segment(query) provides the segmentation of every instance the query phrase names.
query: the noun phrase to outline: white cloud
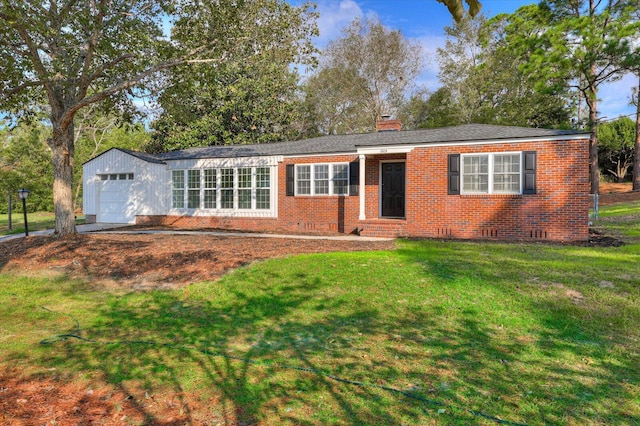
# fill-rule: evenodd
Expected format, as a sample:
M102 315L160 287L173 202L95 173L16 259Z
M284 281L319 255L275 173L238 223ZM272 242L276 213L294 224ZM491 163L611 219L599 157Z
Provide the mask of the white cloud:
M324 47L330 41L337 38L341 34L341 30L356 18L364 16L363 12L359 5L354 0L324 0L318 2L318 9L319 15L318 24L320 35L316 41L317 47Z

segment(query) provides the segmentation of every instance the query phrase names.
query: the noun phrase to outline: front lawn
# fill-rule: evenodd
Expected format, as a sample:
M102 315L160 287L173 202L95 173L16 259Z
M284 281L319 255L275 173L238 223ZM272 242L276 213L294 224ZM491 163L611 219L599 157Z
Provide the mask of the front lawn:
M55 226L55 216L53 212L35 212L33 213L28 213L27 219L30 232L47 229L53 229ZM24 217L22 212L12 212L12 228L10 231L8 225L8 214L0 214L0 236L11 234L20 234L25 232L24 223ZM84 223L84 217L79 217L76 224L80 224Z
M66 278L0 274L1 367L22 370L25 377L87 383L88 388L104 382L126 393L144 419L136 423L160 424L422 424L430 425L503 424L640 425L640 244L606 248L532 244L511 244L423 241L399 241L396 251L303 255L266 261L243 267L215 282L196 283L179 290L141 292L95 288L91 284ZM174 423L162 418L170 398L176 405ZM640 220L636 218L629 226L638 227Z

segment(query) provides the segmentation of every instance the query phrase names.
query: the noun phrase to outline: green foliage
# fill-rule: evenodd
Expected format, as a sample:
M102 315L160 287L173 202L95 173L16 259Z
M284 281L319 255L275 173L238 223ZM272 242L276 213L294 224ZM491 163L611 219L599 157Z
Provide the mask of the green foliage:
M633 167L633 163L635 151L636 125L634 121L627 117L624 117L613 121L604 123L598 126L599 154L600 164L602 168L603 172L609 173L619 181L623 181L628 174L629 170Z
M441 71L439 76L444 85L441 91L435 93L428 114L430 120L418 125L424 127L435 127L443 123L447 124L478 123L555 128L569 127L569 111L566 93L550 86L543 77L533 78L521 69L528 57L519 55L505 29L505 17L501 16L488 21L480 14L476 19L465 18L451 27L446 27L447 40L445 46L437 51Z
M22 205L17 196L17 190L21 188L28 188L30 192L27 202L27 210L31 212L36 211L53 211L52 193L53 179L51 159L51 153L46 143L47 139L50 135L50 128L34 121L31 125L22 124L10 130L6 127L0 131L0 213L7 213L9 193L13 196L13 209L17 212L22 212Z
M186 6L174 24L172 39L183 50L200 48L203 39L215 41L215 53L223 60L212 62L197 62L169 71L168 86L158 98L163 112L153 124L154 131L152 144L146 149L154 152L199 146L234 144L265 143L297 138L300 107L297 93L298 77L293 65L312 65L314 61L311 37L316 34L315 15L308 3L297 8L282 0L270 0L258 2L244 2L228 1L191 8Z
M442 87L430 94L426 93L412 96L400 112L399 117L406 129L431 128L436 128L463 124L464 122L460 116L460 110L457 105L450 90L446 87Z
M422 54L419 46L408 39L399 31L386 28L380 21L368 19L362 20L356 18L343 32L342 37L331 42L322 53L319 70L309 78L304 87L307 117L306 121L312 132L317 131L324 134L369 132L375 130L377 120L383 115L397 115L422 66Z
M178 290L133 292L112 285L110 291L79 280L0 274L0 320L4 328L0 367L5 368L19 362L24 375L74 380L79 376L100 379L128 390L135 399L177 396L215 402L196 405L207 411L187 412L193 422L234 411L234 422L250 424L491 424L477 413L524 424L636 424L640 418L640 355L638 349L640 245L604 248L532 244L513 244L428 241L400 241L396 251L307 255L269 260L236 270L216 282L197 283ZM305 368L370 385L362 387L336 381L324 375L283 366ZM56 341L55 336L65 333L77 334L101 343L74 340ZM419 400L386 391L375 385L392 387L423 399ZM132 251L129 255L132 263L146 259Z

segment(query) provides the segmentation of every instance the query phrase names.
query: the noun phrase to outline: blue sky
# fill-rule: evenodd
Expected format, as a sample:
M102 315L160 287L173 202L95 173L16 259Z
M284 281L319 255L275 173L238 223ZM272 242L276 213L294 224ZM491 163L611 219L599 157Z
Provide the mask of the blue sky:
M320 16L318 21L320 36L316 41L318 47L325 46L327 42L340 36L341 29L357 17L370 16L377 16L385 26L395 29L400 29L405 36L419 42L423 47L427 61L425 71L420 77L418 82L433 91L439 87L438 78L438 66L435 55L436 49L444 45L444 27L452 24L452 19L445 6L435 0L315 0ZM599 97L599 117L609 119L624 115L633 114L636 107L629 105L633 88L639 83L636 76L626 75L621 80L601 86ZM489 18L501 13L511 13L521 6L534 3L537 1L513 0L482 0L482 12ZM289 0L294 4L302 4L303 0Z

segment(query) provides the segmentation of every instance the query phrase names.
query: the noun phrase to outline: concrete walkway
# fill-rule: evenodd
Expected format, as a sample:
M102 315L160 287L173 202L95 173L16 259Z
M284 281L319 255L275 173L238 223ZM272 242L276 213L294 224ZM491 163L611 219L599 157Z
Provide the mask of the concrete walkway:
M129 224L99 223L101 224L89 224L77 225L77 231L82 234L85 233L97 232L119 228L130 226ZM37 236L52 235L54 231L53 229L46 229L48 230L30 231L28 236ZM19 234L13 234L4 236L0 236L0 242L25 237L24 232Z
M393 238L367 237L363 237L355 235L339 235L335 236L307 235L272 234L214 231L197 231L165 230L143 230L139 229L117 230L131 225L127 224L122 224L101 223L97 224L77 225L78 233L129 234L175 235L203 235L229 237L275 238L313 240L355 241L386 241L393 240ZM49 235L53 234L53 229L30 232L29 235L38 236ZM24 233L0 237L0 242L24 237Z

